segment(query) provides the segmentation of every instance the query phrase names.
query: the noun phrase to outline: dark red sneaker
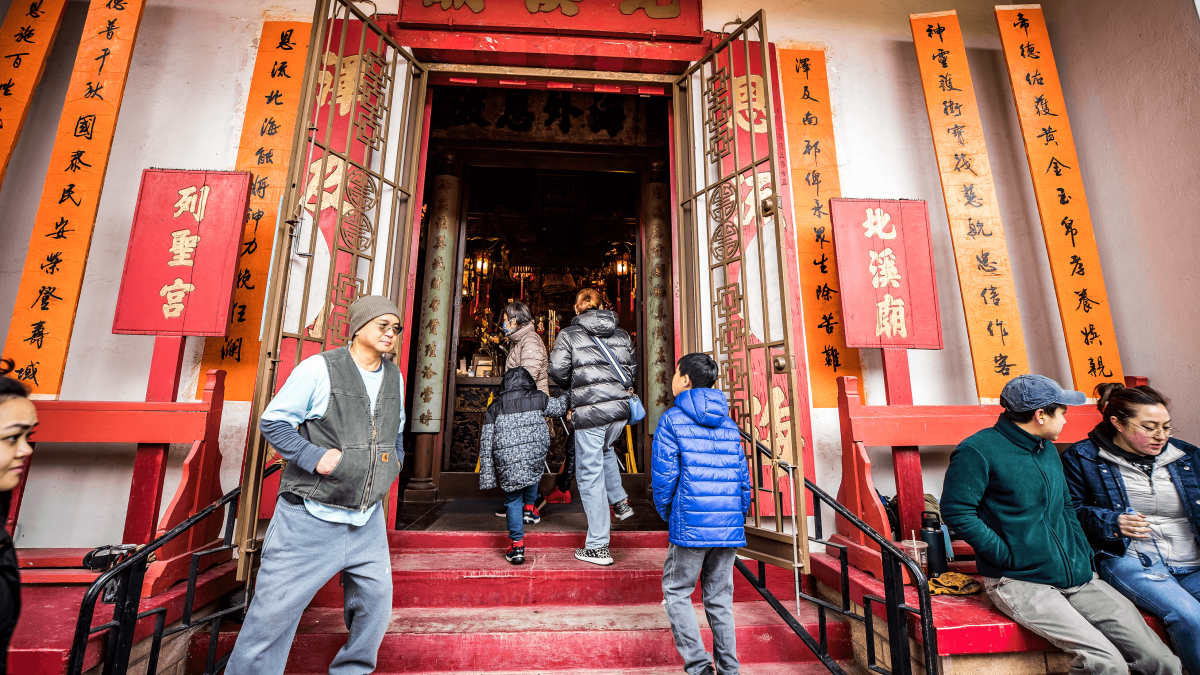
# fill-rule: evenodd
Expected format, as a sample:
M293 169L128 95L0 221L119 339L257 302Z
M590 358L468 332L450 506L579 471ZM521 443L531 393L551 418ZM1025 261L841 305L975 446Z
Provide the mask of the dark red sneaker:
M540 514L536 506L529 504L524 505L523 518L523 522L526 524L538 524L541 520Z
M546 498L547 503L562 504L568 504L572 503L572 496L569 491L565 492L556 487Z
M523 545L523 541L515 541L514 539L506 550L505 555L506 560L515 565L523 564L525 560L525 549Z

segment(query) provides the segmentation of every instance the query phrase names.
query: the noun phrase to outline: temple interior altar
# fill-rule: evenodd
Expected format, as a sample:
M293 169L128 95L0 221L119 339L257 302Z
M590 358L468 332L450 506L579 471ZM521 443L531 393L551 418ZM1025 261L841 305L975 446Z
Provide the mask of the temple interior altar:
M511 301L523 301L529 306L537 334L551 351L558 333L572 323L575 294L582 288L593 287L605 294L607 306L618 314L620 325L636 338L640 331L637 222L639 181L637 173L546 171L527 169L466 167L464 185L465 223L460 244L461 288L455 310L457 333L452 345L452 362L457 364L453 400L453 430L444 454L443 471L473 471L477 462L480 427L490 396L499 388L509 345L500 330L503 309ZM548 461L554 472L561 467L566 436L562 423L551 424L553 443ZM552 396L561 393L552 385Z

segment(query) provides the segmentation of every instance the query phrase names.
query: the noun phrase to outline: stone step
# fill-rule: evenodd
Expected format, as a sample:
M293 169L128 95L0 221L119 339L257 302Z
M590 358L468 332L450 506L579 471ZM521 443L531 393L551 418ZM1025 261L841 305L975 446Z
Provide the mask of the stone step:
M613 549L614 565L603 567L574 559L574 548L548 548L538 546L536 537L528 537L526 547L526 563L514 566L503 558L503 548L393 548L392 558L394 607L481 607L547 605L611 605L660 602L662 598L661 578L666 548L635 548ZM789 571L767 566L768 587L781 601L794 598L794 581ZM313 606L340 607L343 603L339 576L330 580L314 598ZM735 570L735 602L762 602L761 595ZM745 561L757 572L757 562ZM692 598L699 603L699 592Z
M379 653L378 673L498 672L519 671L525 673L579 669L606 669L622 673L637 669L682 670L682 663L674 644L669 624L660 603L601 606L413 608L396 609ZM815 663L816 657L766 603L735 603L734 611L739 657L743 663L763 666L763 675L798 671L770 669L767 664ZM303 614L286 671L298 675L323 673L348 636L340 607L312 607ZM830 654L838 660L851 656L850 631L845 623L831 619L828 624ZM202 666L209 635L199 633L192 641L190 662ZM818 631L816 609L807 605L798 620L814 635ZM237 632L229 631L219 636L218 654L232 648ZM701 605L695 606L706 644L711 650L711 636Z

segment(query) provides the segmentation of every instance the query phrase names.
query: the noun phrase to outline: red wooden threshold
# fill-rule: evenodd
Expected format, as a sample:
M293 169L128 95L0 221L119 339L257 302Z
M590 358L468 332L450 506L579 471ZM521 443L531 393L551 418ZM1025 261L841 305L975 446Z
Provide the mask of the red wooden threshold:
M19 568L81 568L83 557L93 549L87 548L27 548L17 549L18 563Z

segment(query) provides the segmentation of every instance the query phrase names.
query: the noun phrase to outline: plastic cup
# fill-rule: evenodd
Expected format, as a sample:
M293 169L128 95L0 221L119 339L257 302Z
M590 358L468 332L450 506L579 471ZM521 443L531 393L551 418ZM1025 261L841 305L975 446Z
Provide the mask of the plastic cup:
M902 551L920 566L922 573L928 577L928 543L918 540L903 540L899 545Z

